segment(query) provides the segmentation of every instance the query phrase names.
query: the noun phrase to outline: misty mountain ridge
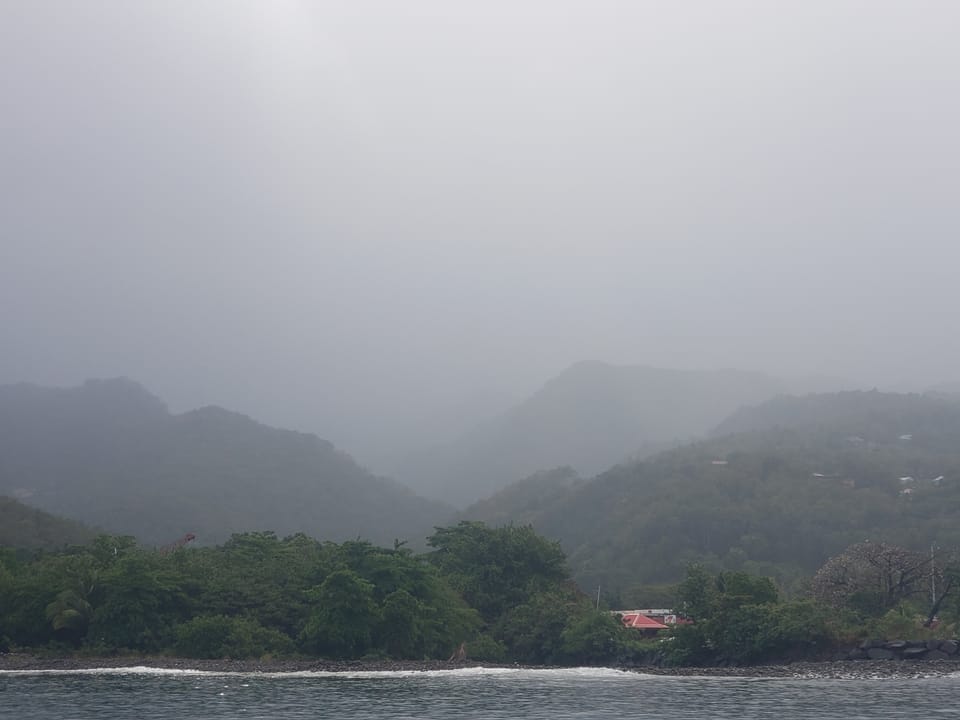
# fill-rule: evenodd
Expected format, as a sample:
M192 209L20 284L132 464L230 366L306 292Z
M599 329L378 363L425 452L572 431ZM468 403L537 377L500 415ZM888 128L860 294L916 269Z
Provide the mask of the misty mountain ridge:
M70 545L86 543L95 537L96 533L94 529L77 522L53 515L26 505L11 497L0 496L0 547L53 550Z
M317 436L268 427L240 414L213 405L177 415L170 414L163 402L132 380L91 380L76 388L45 388L27 384L0 386L0 494L8 494L41 509L95 525L113 533L131 534L148 543L163 544L191 531L203 542L221 542L235 532L269 528L283 535L302 531L331 541L360 537L382 543L425 535L436 521L450 515L446 506L420 498L399 483L370 474L347 455Z
M602 585L628 594L638 586L681 580L687 562L703 562L720 569L745 570L775 577L788 585L815 571L829 556L866 537L920 549L935 541L943 547L960 547L960 403L932 396L895 394L870 391L774 398L757 406L739 409L720 424L709 438L611 469L591 479L544 486L543 477L528 478L465 510L461 517L495 523L523 522L562 542L581 586Z
M481 424L455 441L413 455L393 473L422 494L462 506L490 495L518 479L550 467L569 466L583 476L594 475L619 462L643 457L708 434L713 427L741 405L755 404L784 393L838 388L842 382L828 379L786 380L761 373L728 369L711 371L675 370L639 365L617 365L587 360L574 365L547 382L531 396L493 420Z
M960 381L956 381L954 382L943 382L930 386L925 389L924 394L960 396Z
M960 397L936 393L914 394L888 393L872 390L798 396L779 396L757 406L745 406L734 412L714 429L712 436L719 437L741 433L755 433L781 428L800 428L819 429L839 437L845 435L850 443L867 442L877 444L900 442L935 452L956 452L960 436L957 431L957 417L960 410Z
M544 510L574 487L587 482L576 471L569 467L561 467L535 473L505 487L488 498L475 502L459 514L459 518L469 520L481 518L489 525L498 526L511 524L520 525L532 524Z

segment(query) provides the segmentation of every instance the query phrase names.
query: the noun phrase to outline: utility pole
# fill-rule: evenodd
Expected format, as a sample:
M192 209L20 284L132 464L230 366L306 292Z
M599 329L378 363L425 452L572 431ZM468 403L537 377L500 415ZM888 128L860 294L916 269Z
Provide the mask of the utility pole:
M930 571L931 593L931 607L936 607L936 587L935 564L935 542L932 541L930 551Z

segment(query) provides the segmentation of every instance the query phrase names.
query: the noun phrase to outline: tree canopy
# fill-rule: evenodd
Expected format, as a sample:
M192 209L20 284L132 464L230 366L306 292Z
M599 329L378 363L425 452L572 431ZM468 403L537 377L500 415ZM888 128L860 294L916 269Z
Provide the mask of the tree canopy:
M417 556L399 543L391 549L361 541L319 542L301 534L280 538L270 531L238 534L219 547L182 548L169 554L140 547L131 537L101 536L87 545L27 557L0 551L0 646L105 652L167 652L205 658L295 654L333 658L388 657L406 659L445 658L463 642L475 659L545 662L598 661L602 648L626 647L628 637L618 624L591 619L598 613L569 580L559 546L526 528L490 529L476 522L438 529L431 538L432 553Z

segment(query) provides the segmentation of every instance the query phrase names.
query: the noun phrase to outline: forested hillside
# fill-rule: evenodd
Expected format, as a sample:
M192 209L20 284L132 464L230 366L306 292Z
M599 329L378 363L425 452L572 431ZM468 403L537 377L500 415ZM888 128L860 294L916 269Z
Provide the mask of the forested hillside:
M477 520L531 522L540 532L560 540L569 556L574 574L583 587L602 585L629 597L641 587L678 581L690 561L703 561L717 569L740 570L773 576L788 586L813 573L826 559L853 543L872 538L919 550L933 542L943 547L960 547L960 405L923 397L874 393L845 393L795 399L781 398L752 410L739 412L720 427L751 430L677 448L640 462L615 467L596 478L544 493L539 507L514 502L528 481L466 511L463 516ZM787 417L797 422L789 428Z
M164 544L192 531L202 543L225 541L233 533L267 526L282 534L306 532L334 540L360 537L388 544L396 538L424 538L433 526L451 515L445 506L422 499L402 485L367 473L348 456L318 437L264 426L245 416L212 407L172 416L161 401L130 380L91 381L78 388L54 389L26 385L0 386L0 494L14 495L30 505L117 533L130 534L147 543Z
M550 470L541 471L508 486L488 499L479 501L460 514L460 517L470 519L482 518L484 522L494 526L509 524L525 525L534 522L545 509L577 485L585 482L571 467L563 467Z
M79 523L52 515L25 505L12 498L0 496L0 546L31 549L54 549L90 541L96 535L94 530Z
M453 443L414 456L397 472L400 478L424 494L462 506L488 496L516 480L547 468L569 466L586 477L632 457L642 457L707 434L715 425L741 405L761 402L792 388L791 384L762 374L730 370L711 372L681 371L639 366L618 366L595 362L578 363L548 382L526 401Z

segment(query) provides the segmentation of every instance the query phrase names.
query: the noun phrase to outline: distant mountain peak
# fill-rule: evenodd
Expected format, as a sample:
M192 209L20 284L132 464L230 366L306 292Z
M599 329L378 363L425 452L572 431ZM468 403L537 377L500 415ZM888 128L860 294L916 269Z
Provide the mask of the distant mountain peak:
M167 405L158 397L150 392L141 384L127 377L117 377L102 379L87 379L81 387L82 392L88 396L106 399L113 403L119 403L151 412L164 414L168 413Z
M85 434L96 432L98 428L121 427L133 424L161 422L170 415L166 404L137 382L122 377L106 379L88 379L81 385L70 387L48 387L30 383L0 385L0 403L7 411L9 419L15 415L17 424L22 425L53 423L69 424L81 417L86 426L83 430Z
M639 457L707 434L720 421L742 405L760 402L792 388L788 382L757 372L732 370L710 371L664 369L646 365L618 365L595 360L585 360L572 365L543 384L524 401L457 440L410 459L399 471L400 478L425 494L464 506L540 469L568 465L583 475L592 475L629 458Z
M110 532L136 535L141 541L163 543L190 530L210 542L224 541L233 533L268 527L281 535L302 532L333 541L359 537L387 543L398 537L416 542L450 517L452 509L418 496L397 483L370 474L345 453L317 436L266 426L245 415L212 405L172 416L163 403L132 379L91 380L75 388L44 388L36 386L0 386L0 494L18 494L37 507L99 526Z

